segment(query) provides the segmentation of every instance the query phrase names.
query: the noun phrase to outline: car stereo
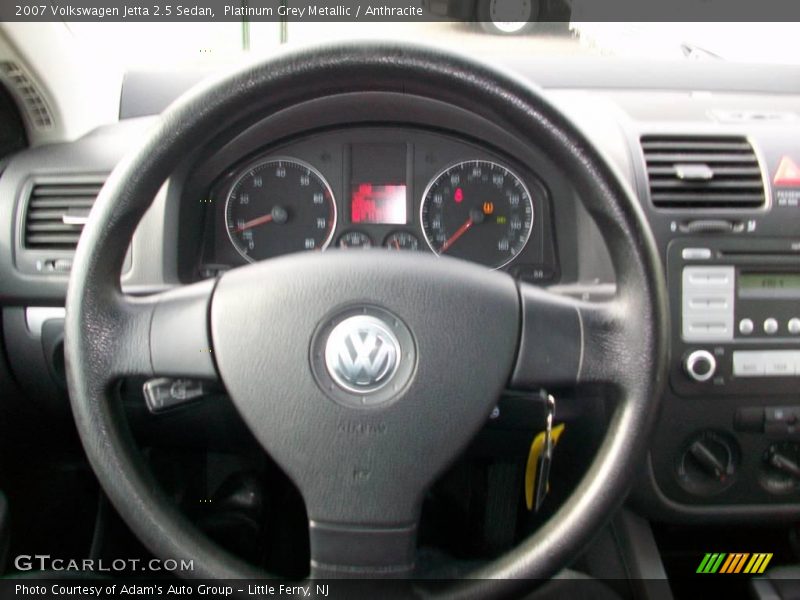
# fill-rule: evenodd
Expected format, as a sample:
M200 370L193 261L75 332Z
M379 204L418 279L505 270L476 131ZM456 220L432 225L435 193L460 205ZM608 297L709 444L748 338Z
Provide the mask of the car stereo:
M670 380L677 392L692 394L743 394L786 393L800 386L800 239L740 239L704 237L674 240L668 248L667 263L673 324L673 364Z

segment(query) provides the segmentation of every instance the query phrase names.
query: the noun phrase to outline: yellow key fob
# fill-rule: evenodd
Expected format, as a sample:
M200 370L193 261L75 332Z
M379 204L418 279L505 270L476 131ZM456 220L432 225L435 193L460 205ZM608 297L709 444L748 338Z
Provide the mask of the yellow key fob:
M534 500L534 492L536 488L537 470L544 447L546 432L543 431L536 435L531 445L526 466L525 481L525 494L526 506L529 511L533 510ZM552 428L551 434L553 447L555 447L566 426L562 423Z

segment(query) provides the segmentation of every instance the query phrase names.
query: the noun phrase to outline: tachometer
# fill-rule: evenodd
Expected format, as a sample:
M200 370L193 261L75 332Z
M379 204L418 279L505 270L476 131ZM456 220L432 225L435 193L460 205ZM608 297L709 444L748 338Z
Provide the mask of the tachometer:
M330 242L336 223L336 206L330 186L321 174L310 165L299 160L290 158L271 158L251 165L241 172L234 182L227 197L225 210L227 231L232 244L245 259L250 262L296 251L325 249Z
M434 252L470 260L495 268L505 266L523 250L531 234L534 215L532 198L523 181L506 167L488 160L472 160L458 163L443 171L430 182L423 196L421 207L421 222L428 244Z

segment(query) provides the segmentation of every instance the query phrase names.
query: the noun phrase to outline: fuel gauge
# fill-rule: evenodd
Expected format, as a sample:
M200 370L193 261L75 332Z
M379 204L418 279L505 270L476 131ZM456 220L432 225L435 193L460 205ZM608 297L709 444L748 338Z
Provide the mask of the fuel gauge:
M408 250L415 251L419 249L419 239L412 233L405 231L395 231L387 236L383 245L390 250Z

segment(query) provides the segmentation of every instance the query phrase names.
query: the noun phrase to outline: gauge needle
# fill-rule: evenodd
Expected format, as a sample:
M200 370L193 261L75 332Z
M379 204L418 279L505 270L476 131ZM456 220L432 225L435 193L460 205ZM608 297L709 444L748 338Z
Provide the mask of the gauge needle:
M464 224L448 239L444 242L439 250L440 254L446 252L450 247L454 243L475 223L471 215Z
M396 249L398 250L402 249L400 247L399 241L397 239L393 239L392 242Z
M271 222L274 218L273 214L271 213L253 219L244 223L240 226L236 228L235 232L241 232L251 228L259 225L264 224Z

